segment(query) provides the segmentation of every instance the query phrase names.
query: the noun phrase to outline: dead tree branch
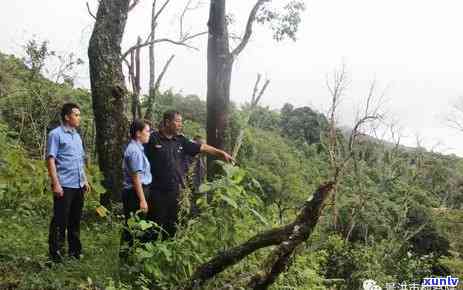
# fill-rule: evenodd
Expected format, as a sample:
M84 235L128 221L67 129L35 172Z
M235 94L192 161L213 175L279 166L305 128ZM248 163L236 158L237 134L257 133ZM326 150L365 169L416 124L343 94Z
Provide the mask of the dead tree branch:
M153 107L155 102L155 98L159 91L160 86L163 78L175 56L176 55L172 55L165 64L162 70L155 83L153 91L154 91L152 96L151 94L148 99L147 110L144 117L145 119L152 120L153 118Z
M129 6L128 11L130 12L132 10L139 4L140 0L133 0L131 4Z
M90 16L95 20L96 20L96 17L94 13L92 13L91 9L88 2L86 2L86 4L87 10Z
M159 90L161 82L168 68L175 56L176 55L172 55L168 60L164 66L161 73L158 77L155 84L155 91L158 90Z
M148 45L153 44L165 42L180 46L183 46L191 49L198 50L200 50L199 49L187 43L189 41L197 37L207 34L207 32L203 32L188 36L183 39L179 40L174 40L167 38L155 39L157 40L152 41L148 38L149 39L140 44L135 45L131 47L125 52L122 54L122 58L125 58L131 51L148 46Z
M166 0L158 11L157 11L152 18L152 28L150 34L147 36L145 41L139 44L133 46L123 53L122 54L122 59L129 55L131 51L151 45L164 42L170 43L175 45L182 46L195 50L199 50L199 49L189 44L188 42L200 36L207 34L207 32L202 32L190 35L188 34L184 35L182 31L181 37L177 41L169 38L154 39L153 35L157 25L157 21L160 16L170 2L170 0ZM156 0L152 3L155 8ZM181 15L184 17L184 14ZM183 21L183 19L180 20Z
M463 97L461 97L452 105L451 110L451 111L445 118L445 120L449 127L456 130L461 131L463 132Z
M196 3L196 6L192 7L191 6L191 2L192 4L193 0L188 0L180 16L179 25L179 39L183 39L184 37L184 32L183 34L184 29L183 25L187 12L190 11L198 9L201 5L200 1Z
M248 43L252 34L252 30L254 22L255 22L257 13L262 6L265 2L269 2L269 0L258 0L250 12L247 22L244 35L243 38L236 48L232 51L231 55L232 57L236 57L241 53Z
M232 152L232 157L236 158L241 147L243 142L245 130L249 124L250 118L256 109L260 100L265 92L270 82L271 81L267 79L262 87L259 92L259 85L262 77L260 73L257 76L256 82L254 86L250 104L250 108L245 117L243 124L243 128L240 129L239 133Z
M270 80L266 80L262 88L261 88L259 93L257 94L259 88L259 84L261 80L261 74L258 74L256 82L254 87L252 96L251 101L251 108L254 109L258 104L260 100L267 88L270 82Z

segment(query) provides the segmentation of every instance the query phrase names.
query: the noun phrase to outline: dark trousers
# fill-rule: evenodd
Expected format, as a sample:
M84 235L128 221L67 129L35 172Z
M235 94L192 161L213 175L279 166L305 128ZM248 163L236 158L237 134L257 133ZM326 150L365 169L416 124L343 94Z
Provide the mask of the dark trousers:
M169 189L164 189L152 188L151 193L151 197L149 205L149 209L148 218L158 224L163 230L155 232L154 238L157 239L159 234L163 235L162 236L162 241L175 235L177 229L176 225L178 221L179 208L179 196L180 190L179 188Z
M136 213L136 211L140 209L139 206L140 201L134 189L124 189L122 193L123 210L125 219L125 226L127 227L127 222L130 217ZM133 238L130 232L127 228L124 228L122 232L121 240L121 244L127 243L129 247L133 246ZM149 207L149 199L150 201L149 195L150 193L149 186L143 186L143 191ZM126 254L121 249L121 255Z
M83 194L84 193L83 188L63 188L64 193L62 197L54 196L53 215L49 230L49 252L50 258L56 261L60 261L64 255L64 249L66 230L69 249L69 255L78 258L82 250L80 239L80 223L84 199Z

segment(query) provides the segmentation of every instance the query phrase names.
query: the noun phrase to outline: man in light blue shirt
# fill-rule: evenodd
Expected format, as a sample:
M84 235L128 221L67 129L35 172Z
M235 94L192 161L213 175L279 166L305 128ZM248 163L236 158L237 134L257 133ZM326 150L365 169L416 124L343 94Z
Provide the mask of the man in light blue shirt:
M76 258L80 258L82 250L80 239L80 221L82 213L83 203L83 194L90 190L84 170L84 161L85 155L81 138L76 130L80 124L80 108L75 104L71 103L67 103L63 105L61 113L62 125L56 128L49 133L47 146L47 166L54 195L53 215L49 231L49 254L51 259L56 262L60 262L64 254L64 247L66 231L67 235L69 250L69 255Z

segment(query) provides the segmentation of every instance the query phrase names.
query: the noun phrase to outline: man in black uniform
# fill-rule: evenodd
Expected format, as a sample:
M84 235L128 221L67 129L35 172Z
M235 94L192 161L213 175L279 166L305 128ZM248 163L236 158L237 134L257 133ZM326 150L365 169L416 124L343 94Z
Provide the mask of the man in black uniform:
M176 111L166 111L163 116L159 131L155 131L151 134L149 142L145 146L145 153L150 163L152 176L151 195L148 216L149 219L155 222L169 235L163 234L163 238L172 237L175 235L179 209L179 196L184 184L183 180L185 173L184 159L186 155L194 156L201 152L213 155L228 162L234 160L231 156L222 150L213 147L204 143L202 144L193 142L180 134L182 127L182 117L180 113Z

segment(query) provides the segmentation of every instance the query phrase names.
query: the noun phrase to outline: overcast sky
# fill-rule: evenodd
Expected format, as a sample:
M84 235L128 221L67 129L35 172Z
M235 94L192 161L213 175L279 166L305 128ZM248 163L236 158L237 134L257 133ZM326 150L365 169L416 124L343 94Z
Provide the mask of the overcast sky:
M417 135L421 138L424 145L429 149L433 147L439 151L463 156L463 134L449 128L444 119L463 92L463 39L461 35L463 28L463 2L456 0L349 0L307 0L307 9L304 14L297 41L274 42L268 29L264 27L258 27L249 45L237 60L234 68L231 95L233 101L240 103L248 100L257 72L272 80L261 104L279 109L286 101L298 106L309 105L320 111L326 112L329 102L329 95L326 86L327 76L344 63L349 73L350 85L344 97L340 117L345 126L352 123L358 106L366 95L371 81L376 80L379 94L384 93L389 118L395 119L402 128L406 145L413 145ZM49 40L51 49L63 52L74 52L88 62L86 54L88 42L93 26L93 20L89 15L84 1L40 0L17 0L0 2L0 52L22 55L21 45L34 35L40 40ZM199 51L165 45L159 46L157 52L158 63L164 63L172 53L176 55L163 84L164 89L171 88L185 94L196 94L205 100L206 90L206 36L194 42ZM130 13L123 45L124 49L136 41L138 34L145 38L149 30L151 0L141 0L140 4ZM180 12L180 7L188 0L173 0L174 4L160 20L159 34L175 38L178 33L178 24L176 17ZM235 21L231 31L241 33L249 9L253 2L248 0L229 0L229 10ZM185 29L193 33L206 30L208 0L203 0L203 7L191 13L187 19ZM78 85L89 88L88 69L86 65L80 69ZM147 51L144 51L143 85L146 92L148 72ZM90 5L96 13L96 0L89 0ZM272 0L278 5L284 0Z

